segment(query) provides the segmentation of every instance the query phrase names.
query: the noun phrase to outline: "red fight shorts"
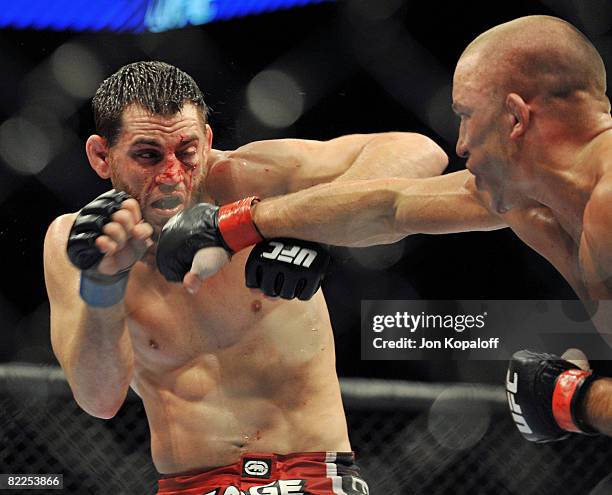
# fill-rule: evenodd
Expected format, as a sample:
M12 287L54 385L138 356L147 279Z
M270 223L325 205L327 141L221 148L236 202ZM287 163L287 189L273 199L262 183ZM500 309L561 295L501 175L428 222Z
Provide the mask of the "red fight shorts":
M321 452L309 452L284 455L270 454L244 454L238 463L198 473L186 473L161 477L159 481L157 495L369 495L368 485L360 476L353 453Z

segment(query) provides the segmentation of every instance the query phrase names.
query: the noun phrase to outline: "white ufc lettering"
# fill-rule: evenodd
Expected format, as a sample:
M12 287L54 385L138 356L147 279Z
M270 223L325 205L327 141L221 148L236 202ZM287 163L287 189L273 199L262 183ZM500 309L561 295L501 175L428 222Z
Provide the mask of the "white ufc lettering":
M317 252L313 250L296 246L286 246L282 243L277 241L270 241L269 244L273 247L272 251L262 253L261 256L267 259L277 260L309 268L317 256Z
M518 374L514 373L511 381L510 370L508 370L506 379L507 399L512 415L512 417L516 424L519 431L525 434L529 434L533 433L522 414L522 410L519 404L515 400L515 395L518 390Z

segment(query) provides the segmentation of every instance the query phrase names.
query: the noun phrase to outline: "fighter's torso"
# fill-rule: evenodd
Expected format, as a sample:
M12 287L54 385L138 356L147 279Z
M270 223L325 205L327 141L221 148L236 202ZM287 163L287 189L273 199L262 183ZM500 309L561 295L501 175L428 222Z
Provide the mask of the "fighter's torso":
M554 264L572 286L581 299L600 301L612 300L612 268L610 264L612 248L612 234L608 234L607 241L602 235L601 201L593 198L597 195L597 188L604 184L612 182L612 132L608 131L599 140L585 150L577 159L575 168L591 179L588 187L584 188L582 193L586 196L584 210L575 212L561 208L557 210L542 205L508 213L507 222L520 238ZM602 333L611 335L610 340L612 345L612 318L594 318L595 324ZM571 191L558 191L562 198ZM602 231L612 232L612 224ZM606 242L610 243L607 249L601 249ZM576 203L568 198L567 204Z
M151 428L154 460L160 471L173 472L234 462L241 452L325 450L346 447L346 431L336 376L333 337L323 298L319 293L311 302L272 300L244 287L244 261L247 253L241 253L220 273L208 281L196 296L191 296L179 285L165 282L154 268L139 262L131 274L126 302L129 316L128 325L133 345L135 365L133 385L144 401Z
M606 131L580 159L585 163L579 163L584 170L590 170L593 178L593 184L583 212L579 231L575 235L577 247L577 264L588 298L592 300L612 300L612 224L605 225L612 216L608 212L612 207L612 203L606 201L602 202L602 190L607 189L612 190L612 131Z
M244 265L250 250L245 250L233 256L231 263L207 281L197 295L190 295L181 285L166 282L151 262L138 262L131 272L126 300L129 330L134 350L134 374L132 386L143 399L151 429L153 458L158 470L167 473L234 463L243 452L288 452L350 449L336 374L333 336L326 306L321 291L309 302L270 299L244 285Z

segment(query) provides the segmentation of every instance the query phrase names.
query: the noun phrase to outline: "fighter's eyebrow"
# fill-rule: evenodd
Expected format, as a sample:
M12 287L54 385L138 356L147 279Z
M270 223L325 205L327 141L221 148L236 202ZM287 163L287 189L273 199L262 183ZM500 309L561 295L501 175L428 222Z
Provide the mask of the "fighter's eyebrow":
M200 138L196 135L189 135L187 136L183 136L180 141L179 145L182 146L192 143L194 141L198 141L199 139Z
M160 147L160 145L158 141L154 139L148 138L139 138L137 139L131 143L131 146L142 145L147 145L151 146Z

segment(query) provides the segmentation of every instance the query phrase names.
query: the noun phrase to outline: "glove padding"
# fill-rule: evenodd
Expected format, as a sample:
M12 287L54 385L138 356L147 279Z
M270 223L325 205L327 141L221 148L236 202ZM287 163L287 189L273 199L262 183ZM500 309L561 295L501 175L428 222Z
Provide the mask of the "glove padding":
M506 381L507 397L512 416L519 430L527 440L542 443L565 439L571 431L590 434L595 433L584 421L581 415L581 404L589 384L594 379L590 372L580 370L580 368L556 355L523 350L515 353L510 361ZM570 387L569 396L565 396L564 405L559 403L555 390L561 376L566 377L568 370L578 370L569 374L571 379L576 379L575 387ZM569 421L572 425L572 429L562 428L556 418L561 414L569 412Z
M99 196L80 211L75 220L71 229L67 245L67 253L70 260L76 267L82 270L88 270L100 262L104 255L95 245L96 240L102 233L103 226L111 221L111 216L121 208L123 202L131 197L127 193L113 189Z
M292 299L297 298L304 301L311 299L320 287L330 261L330 256L327 250L319 244L307 241L284 238L277 238L257 243L251 252L245 266L246 287L259 289L265 294L272 297L279 296L284 299Z
M208 247L221 247L231 254L231 251L224 241L218 228L218 217L219 207L211 204L201 203L179 213L170 219L162 229L157 248L156 260L158 269L166 279L172 282L181 282L191 268L194 257L200 249Z

